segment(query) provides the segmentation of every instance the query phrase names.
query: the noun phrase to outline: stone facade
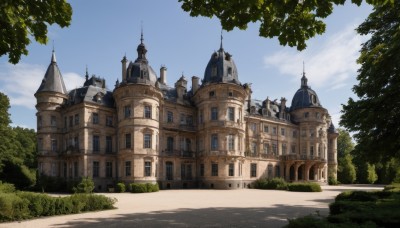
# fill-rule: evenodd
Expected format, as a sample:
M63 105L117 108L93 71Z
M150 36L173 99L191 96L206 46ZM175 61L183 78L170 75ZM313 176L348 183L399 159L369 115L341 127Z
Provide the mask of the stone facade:
M285 97L274 101L269 99L261 100L252 99L250 85L240 83L235 64L230 54L223 49L222 44L219 50L213 53L207 66L201 85L197 76L191 78L192 88L188 90L188 82L183 75L172 87L166 84L167 68L161 66L159 78L150 66L146 57L147 50L142 39L137 49L138 57L134 62L130 62L124 57L122 61L122 73L121 82L117 81L113 91L106 91L104 79L86 74L86 81L82 87L67 92L53 52L52 60L40 87L35 94L37 101L37 128L39 153L38 157L39 169L42 174L72 179L87 176L92 177L95 182L97 191L105 191L117 182L158 182L161 188L207 188L230 189L245 188L258 178L282 177L288 181L311 181L326 182L329 175L336 176L337 162L336 140L338 135L332 123L328 111L321 106L317 94L308 86L305 74L301 80L301 87L294 95L291 107L287 106Z

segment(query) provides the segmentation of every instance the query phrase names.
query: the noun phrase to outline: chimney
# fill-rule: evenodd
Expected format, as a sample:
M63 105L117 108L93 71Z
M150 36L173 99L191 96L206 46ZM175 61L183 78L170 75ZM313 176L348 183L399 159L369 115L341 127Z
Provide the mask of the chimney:
M182 77L175 83L175 87L177 92L177 99L178 103L182 103L183 101L184 94L186 93L187 83L187 82L184 76L182 74Z
M126 66L127 60L125 55L121 61L122 65L122 82L125 82L126 80L126 68L127 70Z
M199 87L199 78L195 76L193 76L192 79L192 90L193 94L195 94Z
M161 66L160 71L160 83L165 84L166 84L167 70L168 69L164 66Z
M280 117L282 120L285 116L286 108L286 100L283 96L280 101L281 101L281 105L280 103L281 108L280 113Z

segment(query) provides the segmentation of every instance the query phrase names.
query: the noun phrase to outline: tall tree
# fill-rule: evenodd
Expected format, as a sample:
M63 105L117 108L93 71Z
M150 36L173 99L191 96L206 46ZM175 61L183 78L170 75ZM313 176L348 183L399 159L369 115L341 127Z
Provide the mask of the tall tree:
M211 17L216 16L220 21L223 29L229 31L235 28L246 29L249 23L260 22L259 35L268 38L278 37L279 41L281 45L288 45L291 47L297 47L298 51L306 48L306 41L318 34L324 33L326 25L323 20L331 14L335 5L343 5L347 0L281 0L283 1L269 0L179 0L182 4L182 9L187 12L190 12L190 16L195 17L200 16ZM395 0L365 0L370 4L382 4L391 3ZM351 0L351 2L359 6L363 0Z
M34 38L37 42L43 44L47 43L47 27L53 24L57 24L61 27L65 27L70 25L72 14L72 9L69 3L64 0L2 0L0 3L0 56L8 54L9 58L9 62L15 64L19 62L22 54L27 55L28 53L27 46L30 42L30 36Z
M358 62L361 66L357 79L359 83L353 87L353 90L360 99L356 100L349 98L347 104L343 105L343 114L341 118L340 124L351 131L355 132L354 136L358 144L355 147L356 152L362 155L368 161L373 164L380 161L384 162L400 157L400 69L400 1L395 1L392 7L388 5L376 6L373 11L365 21L357 28L357 32L362 35L370 35L370 39L363 44Z
M353 160L351 153L353 151L354 147L354 143L353 143L350 135L349 132L343 129L339 128L338 131L339 134L337 142L338 160L338 181L345 184L350 184L355 182L356 178L356 170L352 160Z
M0 171L1 173L4 166L4 162L14 156L16 151L17 147L14 142L15 134L12 130L12 129L9 125L11 122L10 115L8 111L10 107L10 105L9 98L4 94L0 92Z

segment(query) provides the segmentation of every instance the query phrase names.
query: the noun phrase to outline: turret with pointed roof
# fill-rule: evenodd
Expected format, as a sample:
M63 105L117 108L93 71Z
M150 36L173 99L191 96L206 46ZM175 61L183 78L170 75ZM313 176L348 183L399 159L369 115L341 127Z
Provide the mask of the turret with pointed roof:
M48 67L41 84L39 88L36 92L36 93L43 92L55 92L64 94L68 94L60 71L57 64L56 60L55 51L53 50L50 64Z

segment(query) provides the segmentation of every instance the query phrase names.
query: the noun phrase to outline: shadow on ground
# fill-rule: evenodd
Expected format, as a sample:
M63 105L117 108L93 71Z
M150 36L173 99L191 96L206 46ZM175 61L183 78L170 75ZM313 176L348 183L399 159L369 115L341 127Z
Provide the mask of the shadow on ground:
M317 209L309 207L305 207L282 205L274 205L274 207L266 208L220 208L182 209L162 211L157 211L146 213L118 214L111 218L79 219L68 221L64 223L56 224L55 227L83 227L87 228L96 227L162 227L249 227L281 227L287 223L288 215L297 217L315 213L317 211L325 211L326 214L328 209Z

